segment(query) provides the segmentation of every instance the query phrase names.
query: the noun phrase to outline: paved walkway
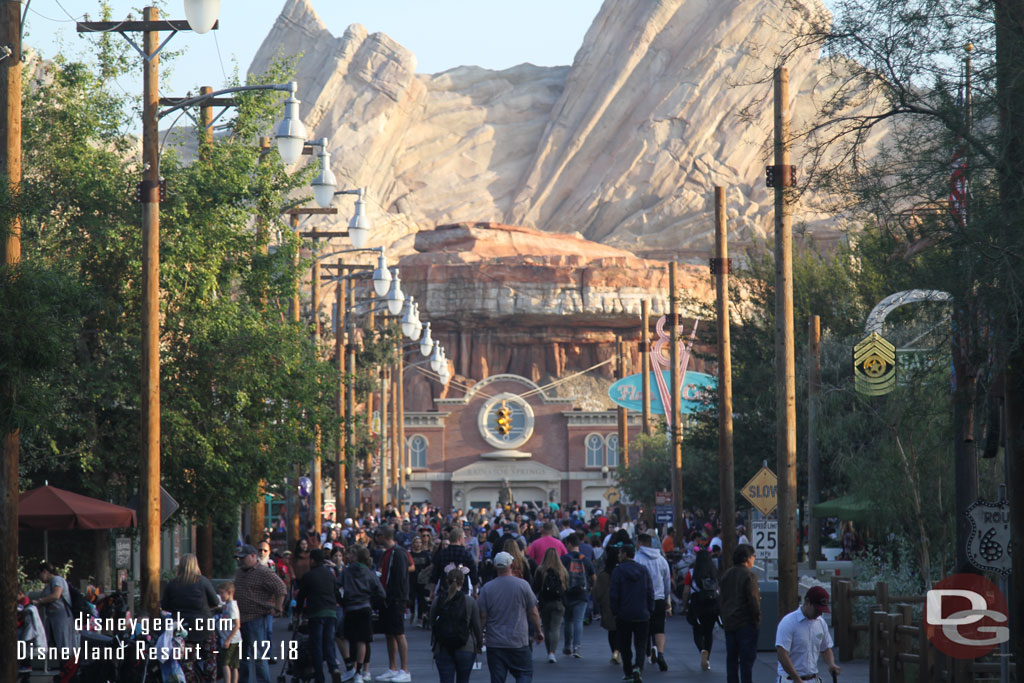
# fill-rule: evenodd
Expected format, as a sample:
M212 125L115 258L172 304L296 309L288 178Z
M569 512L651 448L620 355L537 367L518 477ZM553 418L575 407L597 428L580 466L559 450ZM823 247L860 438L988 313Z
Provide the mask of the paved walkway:
M693 642L691 628L684 618L676 616L668 619L667 626L668 643L666 657L669 670L661 673L655 665L648 664L645 670L644 683L663 683L685 681L706 683L726 681L724 634L716 628L714 647L711 654L711 671L700 671L700 659ZM534 681L541 683L567 683L566 676L588 683L618 683L622 677L621 665L611 665L606 632L595 622L584 628L583 659L578 660L561 655L561 643L557 663L546 662L546 651L543 646L534 649ZM414 681L435 683L438 679L429 646L429 631L410 626L407 630L410 653L410 671ZM754 683L776 683L776 659L773 652L760 652L754 670ZM856 660L842 665L843 672L838 679L840 683L868 683L867 660ZM375 676L387 669L387 656L384 637L377 635L372 646L371 671ZM485 683L489 681L485 659L486 655L481 655L482 669L473 673L471 681ZM275 620L275 637L290 637L283 620ZM821 662L819 670L824 673L823 682L830 683L827 667ZM273 679L284 669L279 665L272 669Z

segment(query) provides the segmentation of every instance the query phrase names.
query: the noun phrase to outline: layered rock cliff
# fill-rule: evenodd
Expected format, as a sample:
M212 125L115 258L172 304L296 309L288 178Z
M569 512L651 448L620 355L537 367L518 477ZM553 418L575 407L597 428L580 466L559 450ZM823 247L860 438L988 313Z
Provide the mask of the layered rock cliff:
M559 233L578 232L589 239L632 249L706 249L712 237L712 186L727 185L733 239L769 235L772 198L762 182L771 127L771 60L807 16L825 11L818 0L671 0L605 1L571 66L542 68L526 64L500 71L465 66L436 75L416 74L416 56L381 33L370 34L356 23L336 38L316 15L312 0L288 0L249 69L263 72L275 57L300 55L297 66L302 112L312 137L326 137L340 182L370 190L370 215L378 227L373 242L408 249L410 232L442 223L484 221L521 224ZM804 51L788 61L795 124L814 111L814 100L829 86L815 54ZM813 229L830 227L822 216L804 214Z

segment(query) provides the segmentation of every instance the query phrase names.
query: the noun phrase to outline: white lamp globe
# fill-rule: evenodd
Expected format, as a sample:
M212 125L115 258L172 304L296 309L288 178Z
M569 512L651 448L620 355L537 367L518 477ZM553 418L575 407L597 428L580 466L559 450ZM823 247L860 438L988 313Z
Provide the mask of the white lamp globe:
M429 357L433 349L433 340L431 334L431 323L427 322L424 326L423 334L420 338L420 351L422 356Z
M413 306L413 315L415 326L415 330L411 339L414 341L419 338L423 330L423 325L420 319L418 301Z
M319 155L321 167L320 173L316 176L312 182L312 186L316 203L323 208L327 208L331 205L337 186L337 179L330 167L331 154L326 150L326 138L321 143L321 151Z
M440 343L435 340L429 361L431 369L436 373L440 371L441 365L441 356Z
M306 129L299 115L299 108L300 102L295 96L296 83L292 82L292 91L289 97L285 102L285 112L283 120L277 126L275 136L282 161L287 165L295 164L301 156L306 139Z
M447 385L451 377L450 371L449 371L447 366L447 362L441 367L441 371L439 374L439 378L442 385Z
M397 267L393 275L392 284L386 298L387 307L391 315L397 316L402 312L405 296L401 289L401 282L399 273Z
M382 250L379 255L377 268L373 272L373 285L375 294L379 297L386 296L391 285L392 277L391 273L387 266L386 259Z
M365 213L365 206L362 197L362 190L360 193L355 204L355 212L349 223L349 237L353 247L359 249L363 248L368 239L370 230L370 222Z
M184 10L187 22L193 31L200 34L204 34L210 31L217 21L219 13L220 4L220 0L184 0Z
M402 333L413 342L416 338L415 334L416 326L413 297L406 298L404 309L401 320Z

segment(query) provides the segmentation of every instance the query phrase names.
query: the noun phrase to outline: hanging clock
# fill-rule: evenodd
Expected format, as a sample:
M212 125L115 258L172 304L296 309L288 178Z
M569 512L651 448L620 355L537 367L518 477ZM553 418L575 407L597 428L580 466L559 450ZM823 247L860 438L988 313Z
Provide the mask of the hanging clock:
M516 449L526 443L532 435L534 424L534 414L528 402L517 395L509 393L502 393L487 400L483 405L478 415L478 427L482 436L489 445L502 450Z

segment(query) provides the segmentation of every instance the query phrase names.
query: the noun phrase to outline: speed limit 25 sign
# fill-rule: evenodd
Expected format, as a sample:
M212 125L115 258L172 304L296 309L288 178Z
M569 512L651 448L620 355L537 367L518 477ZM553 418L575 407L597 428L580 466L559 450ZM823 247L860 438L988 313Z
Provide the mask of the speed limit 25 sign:
M755 555L757 559L764 559L777 560L778 556L778 524L776 519L763 519L761 520L753 520L751 523L751 542L755 550Z

